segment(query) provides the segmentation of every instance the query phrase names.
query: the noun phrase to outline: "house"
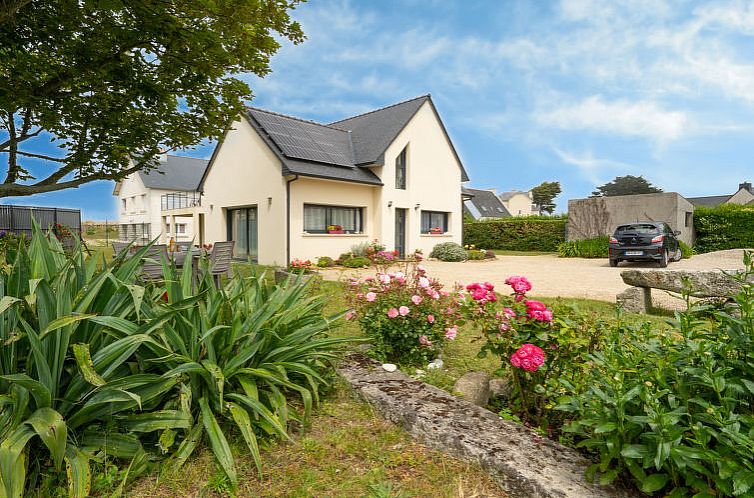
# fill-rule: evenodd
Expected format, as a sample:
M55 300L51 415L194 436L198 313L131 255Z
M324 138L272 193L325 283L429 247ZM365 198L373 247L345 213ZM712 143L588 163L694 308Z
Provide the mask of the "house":
M511 217L511 215L493 189L473 189L464 187L463 190L464 199L463 203L464 213L477 221L481 220Z
M695 206L714 207L723 204L740 204L738 205L754 204L754 188L750 182L744 182L739 184L738 190L734 194L730 195L695 197L687 198Z
M154 169L133 173L116 183L113 193L117 198L119 218L119 238L124 241L135 240L139 243L146 243L159 236L161 242L166 243L171 237L176 241L191 241L195 239L194 220L190 217L177 217L172 224L163 222L162 212L168 209L193 206L199 203L198 185L208 165L208 160L164 154L159 156Z
M235 240L234 257L251 258L262 264L285 264L294 259L313 259L320 256L337 257L355 245L377 240L404 256L419 248L428 254L438 242L461 242L462 230L461 184L469 178L430 96L426 95L331 123L323 124L256 108L249 108L228 129L216 149L198 186L202 198L194 206L168 207L162 210L162 223L167 224L178 217L193 217L199 240L210 243L223 240Z
M538 209L533 203L533 197L531 191L524 192L516 190L511 190L513 191L504 192L499 195L501 201L508 212L513 216L528 216L538 214Z

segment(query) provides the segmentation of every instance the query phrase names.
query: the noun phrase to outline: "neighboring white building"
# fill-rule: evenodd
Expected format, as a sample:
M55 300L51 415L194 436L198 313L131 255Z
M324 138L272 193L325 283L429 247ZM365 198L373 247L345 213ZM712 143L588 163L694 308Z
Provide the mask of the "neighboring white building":
M256 259L259 263L283 265L294 258L313 259L320 256L337 257L355 245L377 239L391 249L406 255L419 248L428 254L437 243L449 241L461 243L462 231L461 185L468 177L430 97L426 95L330 124L321 124L250 107L229 129L216 149L198 188L202 193L200 206L162 210L163 223L175 216L193 216L199 240L209 243L225 240L236 240L235 257Z
M201 159L170 155L160 155L155 169L134 173L116 183L113 195L117 196L119 219L119 238L124 241L135 240L140 243L146 243L159 236L161 242L166 243L171 237L176 241L190 241L194 239L194 222L191 216L176 218L172 225L163 222L162 211L172 207L188 207L199 204L199 196L197 187L207 167L209 161Z
M531 191L525 192L514 190L513 191L503 192L498 196L507 210L512 216L528 216L538 214L537 206L533 204L533 197Z

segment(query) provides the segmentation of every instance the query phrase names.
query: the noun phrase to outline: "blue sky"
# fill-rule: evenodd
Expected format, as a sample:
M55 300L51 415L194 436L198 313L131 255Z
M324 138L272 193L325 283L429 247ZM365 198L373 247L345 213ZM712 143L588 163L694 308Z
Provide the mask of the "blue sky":
M331 121L430 92L476 188L528 189L544 181L560 181L564 191L558 199L558 210L565 210L567 199L587 196L595 187L623 174L643 175L660 188L690 196L734 193L740 180L754 180L754 4L742 2L667 2L660 0L610 1L568 0L548 2L515 1L475 2L440 0L365 1L311 0L294 11L309 39L299 46L285 45L273 60L273 73L264 79L245 77L255 92L253 105L322 122ZM84 219L115 219L112 183L103 182L73 190L10 200L15 203L82 207ZM185 154L209 158L211 147L202 147Z

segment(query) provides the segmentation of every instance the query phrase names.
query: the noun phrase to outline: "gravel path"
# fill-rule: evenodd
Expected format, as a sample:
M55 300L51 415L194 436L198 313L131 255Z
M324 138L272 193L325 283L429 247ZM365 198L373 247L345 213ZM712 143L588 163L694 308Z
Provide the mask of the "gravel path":
M607 259L562 258L552 255L540 255L536 256L499 256L494 260L455 263L436 261L427 261L423 263L431 276L437 278L446 285L452 285L456 282L466 284L476 281L488 281L503 289L505 279L511 275L522 275L527 277L534 286L531 292L533 296L586 298L614 302L616 295L627 288L620 276L621 269L634 268L647 268L656 269L658 265L651 263L621 263L618 268L610 268ZM729 270L743 268L742 250L730 250L698 255L686 260L669 264L668 270L679 269L704 270L724 269ZM374 270L325 270L322 275L328 280L336 280L353 276L371 274ZM655 291L653 295L658 305L676 307L671 304L677 301L661 291Z

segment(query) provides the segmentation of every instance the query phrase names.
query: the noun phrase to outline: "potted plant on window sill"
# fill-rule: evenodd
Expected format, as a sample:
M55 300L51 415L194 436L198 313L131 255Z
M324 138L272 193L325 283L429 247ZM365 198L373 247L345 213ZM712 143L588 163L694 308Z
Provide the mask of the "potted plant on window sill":
M327 228L327 232L330 234L344 234L345 232L342 226L340 225L328 225Z
M443 229L440 227L435 227L430 229L429 233L435 235L441 235L445 233Z

